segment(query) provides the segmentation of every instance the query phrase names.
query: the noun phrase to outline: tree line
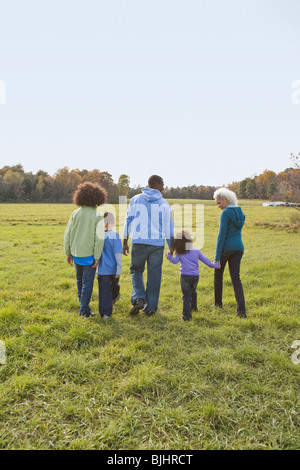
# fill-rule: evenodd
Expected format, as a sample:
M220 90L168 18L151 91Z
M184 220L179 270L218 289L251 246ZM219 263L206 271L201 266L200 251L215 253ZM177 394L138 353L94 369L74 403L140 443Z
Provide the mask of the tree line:
M239 182L234 182L229 185L229 188L237 194L238 198L242 199L246 198L253 199L266 199L287 202L300 202L300 153L297 154L291 153L290 158L292 166L276 174L274 171L266 170L261 174L246 178Z
M11 166L5 166L0 169L0 202L20 202L71 203L74 192L79 184L87 181L96 182L106 189L109 203L117 203L120 196L125 196L130 198L141 191L141 186L130 187L130 177L125 174L121 175L116 183L110 173L96 169L90 171L85 169L81 170L77 169L70 170L66 167L57 170L53 176L42 170L36 173L26 172L21 164ZM273 170L266 170L261 174L246 178L241 181L232 183L227 186L236 193L239 199L265 199L289 202L300 202L300 177L299 156L293 156L294 166L276 174ZM209 200L213 199L213 194L217 187L200 185L191 185L183 187L165 187L164 198L181 199L196 199Z

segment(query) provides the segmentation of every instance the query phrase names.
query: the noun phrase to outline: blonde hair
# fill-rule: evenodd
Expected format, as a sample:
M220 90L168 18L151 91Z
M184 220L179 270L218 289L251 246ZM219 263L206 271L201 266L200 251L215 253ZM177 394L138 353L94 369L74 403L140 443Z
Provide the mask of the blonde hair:
M225 199L231 204L235 206L239 205L238 204L238 202L236 194L232 191L227 188L222 187L222 188L217 189L214 193L213 198L215 199L219 198L220 199Z

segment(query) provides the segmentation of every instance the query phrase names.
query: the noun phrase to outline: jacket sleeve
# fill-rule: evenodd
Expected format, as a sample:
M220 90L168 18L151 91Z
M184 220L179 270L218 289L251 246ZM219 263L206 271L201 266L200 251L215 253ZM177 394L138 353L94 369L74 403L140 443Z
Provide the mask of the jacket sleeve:
M105 235L104 234L104 218L101 214L96 224L95 231L94 253L94 258L98 260L100 258L103 248Z
M219 233L218 233L216 249L215 256L215 261L220 261L221 255L223 248L226 236L228 223L228 218L225 212L223 211L220 217Z
M173 216L171 207L170 206L169 219L169 224L170 230L169 235L170 235L168 239L167 237L167 243L169 248L171 248L173 237L174 239L174 231L173 220Z
M118 253L120 252L114 254L116 261L117 265L116 270L116 275L121 275L122 269L122 253Z
M219 266L215 263L214 263L211 261L200 252L202 251L199 251L199 260L206 265L211 268L216 268Z
M134 216L132 208L132 199L129 204L125 220L123 232L123 236L126 238L128 238L130 233L130 226L134 218Z
M70 238L72 222L72 215L69 220L65 231L64 238L64 249L66 256L72 255L71 254L71 249Z
M167 258L171 263L176 264L180 261L180 259L178 255L177 254L174 258L170 253L167 253Z

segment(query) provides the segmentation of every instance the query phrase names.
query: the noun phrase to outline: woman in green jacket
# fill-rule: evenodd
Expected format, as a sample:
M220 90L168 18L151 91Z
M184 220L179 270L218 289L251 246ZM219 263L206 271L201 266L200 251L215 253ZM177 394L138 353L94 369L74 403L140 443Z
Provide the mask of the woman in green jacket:
M103 216L96 208L105 203L107 195L106 191L97 183L86 182L78 186L73 198L73 202L80 207L72 213L66 228L64 238L64 247L67 258L67 262L71 265L75 264L77 283L77 289L80 306L80 310L79 315L85 317L91 317L92 313L89 305L93 289L94 279L96 271L102 251L104 242L104 221Z

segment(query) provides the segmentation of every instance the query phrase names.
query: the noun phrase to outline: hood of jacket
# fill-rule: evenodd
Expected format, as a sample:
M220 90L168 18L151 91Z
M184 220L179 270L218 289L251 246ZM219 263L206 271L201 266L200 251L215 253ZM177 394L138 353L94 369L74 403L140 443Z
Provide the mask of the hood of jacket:
M234 225L238 228L242 228L245 222L245 215L242 210L241 207L237 206L229 205L225 210L225 212L228 217Z
M143 189L142 190L143 195L147 201L151 202L158 201L163 198L161 192L155 189L149 188L148 187Z

